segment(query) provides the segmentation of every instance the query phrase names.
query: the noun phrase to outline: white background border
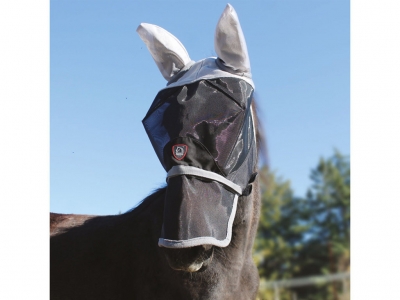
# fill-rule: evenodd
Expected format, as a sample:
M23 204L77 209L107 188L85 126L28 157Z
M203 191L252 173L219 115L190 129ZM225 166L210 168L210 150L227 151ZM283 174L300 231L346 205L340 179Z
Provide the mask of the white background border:
M0 35L1 39L0 54L0 216L0 299L49 299L49 142L49 1L14 1L0 1Z
M400 263L399 252L400 252L399 231L400 227L399 206L400 197L398 189L399 182L400 128L400 54L400 20L399 16L400 6L398 1L377 1L351 0L351 7L351 181L351 299L399 299L399 290L398 292Z
M49 229L49 15L49 1L0 1L0 34L2 42L0 49L0 188L1 235L0 276L1 283L0 299L49 299L49 245L48 241ZM400 227L398 182L400 165L400 126L399 122L400 116L400 34L399 1L375 1L351 0L351 127L352 209L351 299L395 299L398 295L398 272L400 268L399 249L399 231Z

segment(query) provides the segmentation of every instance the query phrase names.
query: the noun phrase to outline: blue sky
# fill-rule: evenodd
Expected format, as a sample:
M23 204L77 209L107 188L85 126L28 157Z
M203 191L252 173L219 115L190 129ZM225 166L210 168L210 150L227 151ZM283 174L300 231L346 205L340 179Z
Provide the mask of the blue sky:
M62 213L113 214L131 209L143 198L165 182L165 172L158 160L144 131L141 122L158 90L164 87L166 83L136 31L137 26L142 22L159 25L174 34L185 46L194 61L214 55L213 40L215 27L227 1L68 1L51 1L50 22L50 56L51 170L51 211ZM247 43L260 114L267 135L270 167L284 178L290 180L296 195L303 196L311 182L308 175L321 156L329 157L335 147L344 154L350 154L350 1L335 0L303 1L288 0L283 1L230 1L238 14Z

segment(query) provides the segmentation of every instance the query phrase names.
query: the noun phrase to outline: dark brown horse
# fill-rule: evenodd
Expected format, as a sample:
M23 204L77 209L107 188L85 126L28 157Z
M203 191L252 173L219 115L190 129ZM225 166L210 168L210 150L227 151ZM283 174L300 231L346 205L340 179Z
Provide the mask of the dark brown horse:
M188 61L181 50L165 42L165 32L150 33L155 27L143 24L138 30L163 74L169 81L169 86L159 93L144 121L150 118L150 113L172 99L180 105L191 103L205 103L194 110L188 106L182 106L179 113L172 109L175 104L169 103L169 108L160 123L167 123L166 130L180 126L179 136L163 145L164 153L162 163L167 171L174 167L187 167L201 170L200 175L190 173L168 174L168 185L144 199L140 205L124 214L109 216L50 214L50 295L52 300L61 299L219 299L255 299L259 283L258 273L252 259L252 249L259 219L260 203L256 157L262 144L253 99L251 75L242 32L233 8L228 5L220 19L216 35L218 59L206 60L196 63ZM195 135L182 135L183 121L187 119L193 124L191 114L184 114L186 108L191 110L195 117L207 117L200 114L204 105L211 111L209 99L201 92L211 90L209 97L216 95L220 107L227 103L239 121L234 121L232 116L223 120L213 119L208 128L204 122L194 128ZM230 142L220 138L230 127L213 126L227 121L231 127L237 123L241 126L233 136L231 153L215 153L211 149L219 149ZM190 189L184 184L191 184L202 189L218 186L216 196L222 191L229 198L209 199L198 189L194 189L192 196L182 193ZM197 238L188 238L182 243L182 238L170 238L175 234L196 234L202 232L204 223L200 220L208 220L212 234L204 234ZM230 212L228 226L221 228L219 215L212 216L219 207ZM191 76L201 74L201 67L210 62L214 63L212 73L215 77L198 77L193 81ZM146 34L156 35L151 38L168 47L155 54L155 48ZM231 49L239 45L242 58L223 49L228 40ZM187 203L202 203L193 211L189 221L185 219L189 210ZM223 36L235 21L236 25L232 32L237 36L230 39ZM171 59L171 53L176 54L172 65L167 65L163 59ZM209 144L200 136L195 138L199 132L208 134ZM218 236L218 231L228 232L223 242ZM247 102L237 101L237 89ZM229 109L224 108L215 115L228 114ZM176 225L183 224L189 229L183 229ZM187 153L188 149L201 157ZM233 79L226 79L230 71ZM244 144L248 144L249 149L246 153ZM174 120L166 119L172 113ZM155 150L158 145L152 140ZM232 155L239 149L238 156ZM218 201L228 201L220 205ZM250 160L252 152L255 158ZM222 157L227 157L225 164ZM152 133L148 130L150 139Z

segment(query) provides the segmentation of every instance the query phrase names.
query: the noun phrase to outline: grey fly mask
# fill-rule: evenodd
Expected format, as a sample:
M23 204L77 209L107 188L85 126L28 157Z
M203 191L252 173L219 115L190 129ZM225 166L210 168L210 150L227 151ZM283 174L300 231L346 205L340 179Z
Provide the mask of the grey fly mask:
M246 44L237 15L232 6L228 4L217 24L214 43L218 58L211 57L195 62L190 59L186 50L176 37L156 25L142 23L137 30L141 38L146 44L161 73L168 82L167 87L159 91L143 121L146 132L161 163L167 172L167 190L165 200L163 226L158 246L172 248L184 248L207 244L222 247L228 246L231 240L233 223L239 196L249 194L251 190L249 185L254 179L253 171L256 163L256 144L253 112L251 106L254 85L251 77L250 66Z

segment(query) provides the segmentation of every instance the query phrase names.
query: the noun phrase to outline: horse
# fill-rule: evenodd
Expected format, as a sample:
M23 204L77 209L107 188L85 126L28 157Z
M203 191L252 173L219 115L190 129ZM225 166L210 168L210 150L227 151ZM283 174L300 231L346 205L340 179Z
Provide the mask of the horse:
M157 190L146 198L135 208L123 214L106 216L63 214L50 213L50 298L54 300L81 299L202 299L256 299L259 283L258 271L252 259L252 250L258 224L261 205L257 172L257 161L263 140L257 117L248 55L243 33L235 10L228 4L220 18L215 32L215 47L218 57L193 62L178 39L164 29L155 25L143 23L136 30L147 46L162 74L168 81L167 87L158 93L143 122L152 144L167 173L167 185Z

